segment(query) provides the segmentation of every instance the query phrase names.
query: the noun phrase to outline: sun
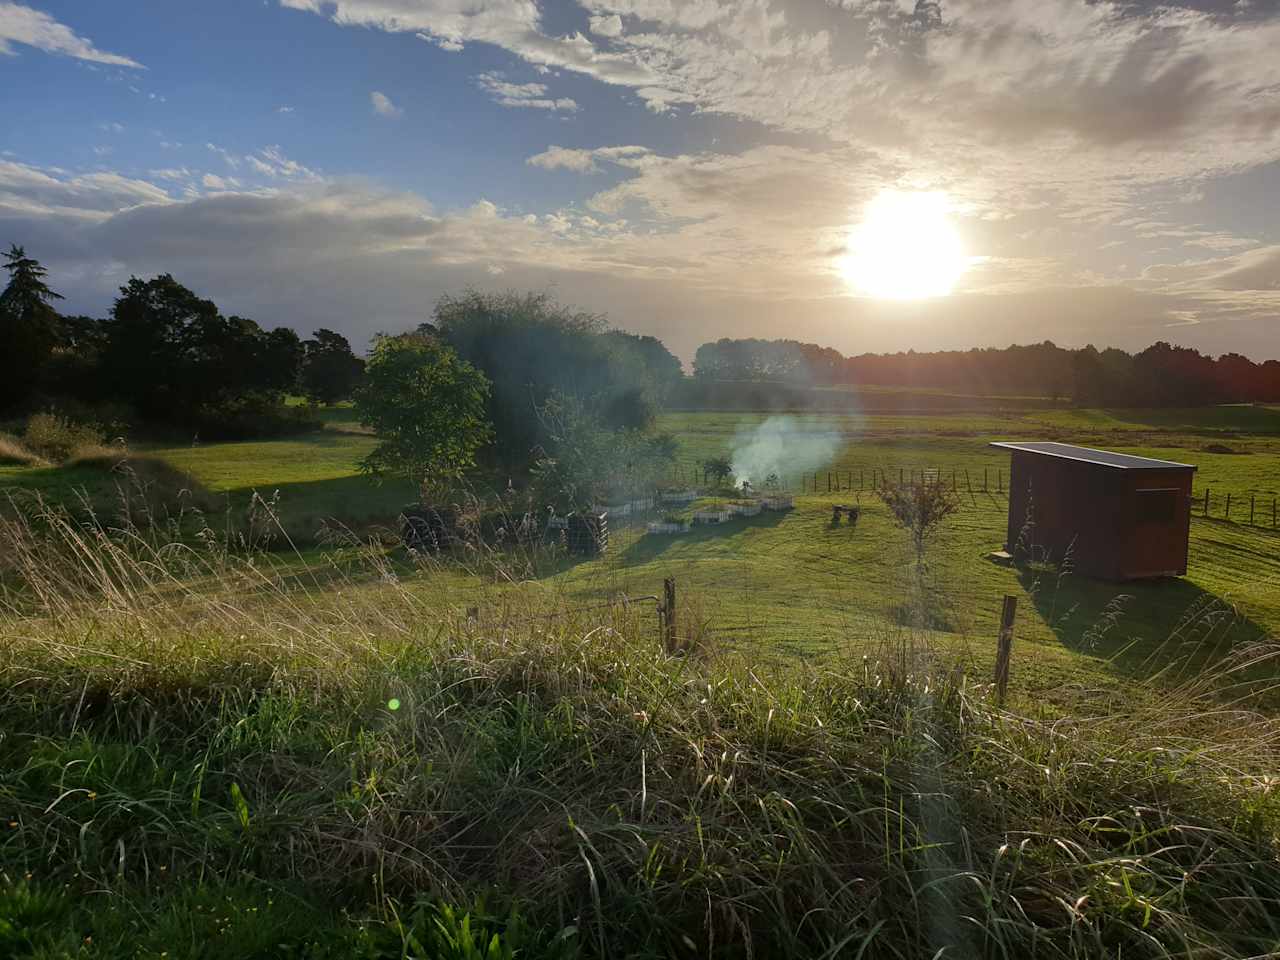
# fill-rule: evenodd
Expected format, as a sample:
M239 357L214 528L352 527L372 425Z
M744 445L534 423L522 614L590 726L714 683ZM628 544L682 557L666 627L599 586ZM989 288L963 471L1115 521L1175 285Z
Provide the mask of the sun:
M947 194L940 191L904 191L889 189L879 193L866 207L863 220L850 230L847 254L841 265L843 275L850 286L869 296L886 299L915 299L944 296L950 293L969 263L959 235L950 219L952 204Z

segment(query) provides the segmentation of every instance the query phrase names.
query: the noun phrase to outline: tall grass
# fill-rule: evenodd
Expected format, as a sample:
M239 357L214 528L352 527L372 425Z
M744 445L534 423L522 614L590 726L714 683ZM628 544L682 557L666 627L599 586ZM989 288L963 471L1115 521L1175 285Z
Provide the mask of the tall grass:
M50 465L46 459L30 449L18 438L6 433L0 433L0 465L10 465L40 467Z
M306 572L235 538L173 539L162 523L112 525L34 506L0 523L4 607L0 631L0 956L659 957L1261 957L1280 949L1276 723L1236 684L1235 665L1186 679L1178 694L1081 703L1070 717L1023 702L998 711L982 685L930 652L923 634L906 627L821 668L770 669L705 644L678 655L661 648L649 610L621 606L581 611L522 587L526 566L502 572L502 554L473 550L412 566L353 540L334 552L328 573ZM497 592L478 619L449 588L453 563L484 571ZM1253 670L1274 651L1251 650Z

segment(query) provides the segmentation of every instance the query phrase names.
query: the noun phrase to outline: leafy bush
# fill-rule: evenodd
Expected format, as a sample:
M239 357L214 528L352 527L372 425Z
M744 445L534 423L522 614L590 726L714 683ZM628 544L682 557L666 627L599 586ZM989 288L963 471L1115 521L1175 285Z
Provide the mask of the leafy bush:
M638 430L610 430L596 411L572 396L555 395L540 411L548 439L542 455L533 466L533 485L539 501L569 511L629 497L655 488L660 478L666 475L674 458L675 442L669 435L650 435Z
M362 424L374 429L380 443L359 463L362 470L371 475L398 474L419 485L424 503L447 492L475 466L475 454L492 436L492 429L485 417L485 401L491 387L484 374L433 338L417 334L378 338L367 366L365 379L355 396L355 408Z
M101 444L104 438L100 428L96 425L75 422L68 418L54 413L38 413L29 418L23 438L26 447L49 460L62 461L70 457L79 448Z

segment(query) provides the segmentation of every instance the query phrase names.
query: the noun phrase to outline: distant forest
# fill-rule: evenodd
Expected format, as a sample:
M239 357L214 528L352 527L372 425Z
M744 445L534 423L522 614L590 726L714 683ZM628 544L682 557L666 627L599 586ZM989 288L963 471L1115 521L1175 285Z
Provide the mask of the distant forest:
M1192 349L1159 342L1134 355L1115 348L1100 350L1091 345L1078 349L1062 348L1049 341L1031 345L940 352L845 355L831 348L793 340L723 339L699 346L694 361L694 378L721 381L770 381L812 386L851 386L868 385L942 389L989 396L1030 396L1069 399L1080 406L1191 406L1220 403L1280 401L1280 360L1256 363L1241 354L1228 353L1215 358Z

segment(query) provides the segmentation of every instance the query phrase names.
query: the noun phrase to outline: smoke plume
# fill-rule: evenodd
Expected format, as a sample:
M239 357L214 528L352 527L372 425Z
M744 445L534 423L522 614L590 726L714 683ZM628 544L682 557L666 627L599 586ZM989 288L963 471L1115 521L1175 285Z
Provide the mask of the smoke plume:
M760 486L772 474L783 480L793 479L798 475L812 472L830 463L842 445L842 434L828 425L801 422L792 416L780 415L770 417L753 428L741 428L733 440L732 467L734 475L740 480L749 480L753 486Z

